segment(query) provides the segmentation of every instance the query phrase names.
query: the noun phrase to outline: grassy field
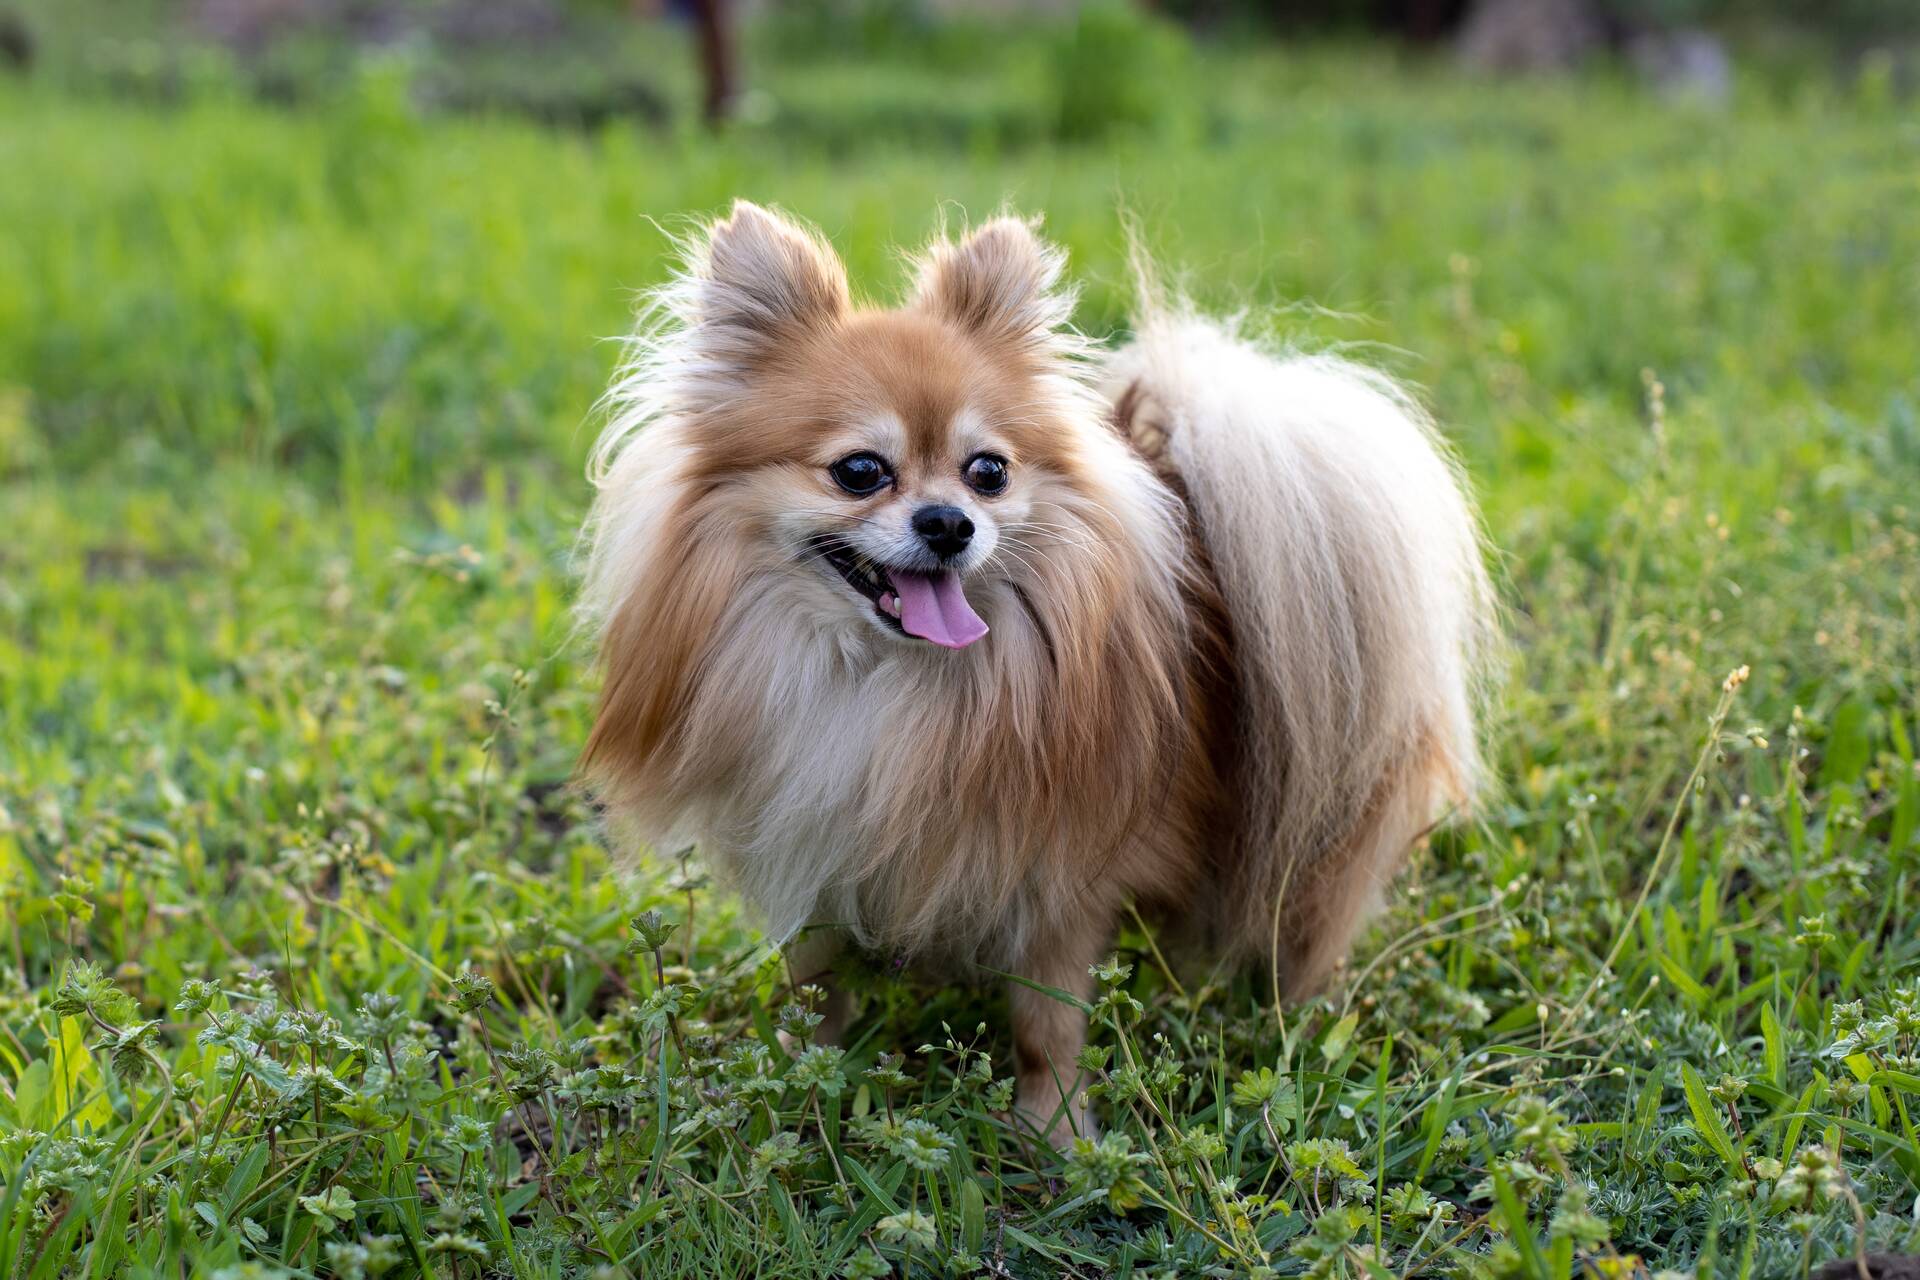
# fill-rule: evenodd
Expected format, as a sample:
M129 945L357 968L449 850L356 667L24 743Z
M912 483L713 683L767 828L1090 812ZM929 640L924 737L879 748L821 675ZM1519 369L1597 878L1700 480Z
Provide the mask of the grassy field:
M0 86L0 1276L1144 1275L1793 1276L1860 1249L1920 1252L1920 633L1919 116L1868 84L1745 85L1732 110L1664 105L1607 78L1495 87L1370 55L1167 50L1189 95L1104 137L1073 141L1075 112L1017 57L1001 82L896 60L839 98L825 54L769 74L784 114L720 140L620 124L589 132L416 114L390 66L292 112L214 87L156 109L48 84ZM1103 1141L1059 1156L1002 1125L1011 1047L992 991L924 987L875 967L849 1044L782 1053L774 1029L807 1030L806 998L686 850L608 851L569 779L594 696L566 611L592 409L637 289L663 276L666 227L743 194L818 221L875 297L901 285L894 247L1010 197L1070 246L1091 332L1124 326L1122 208L1202 299L1298 342L1340 346L1419 385L1469 462L1497 545L1516 643L1494 739L1504 794L1476 824L1419 850L1391 909L1323 1003L1276 1011L1257 984L1123 938L1096 1014ZM1078 54L1043 47L1021 55L1058 72Z

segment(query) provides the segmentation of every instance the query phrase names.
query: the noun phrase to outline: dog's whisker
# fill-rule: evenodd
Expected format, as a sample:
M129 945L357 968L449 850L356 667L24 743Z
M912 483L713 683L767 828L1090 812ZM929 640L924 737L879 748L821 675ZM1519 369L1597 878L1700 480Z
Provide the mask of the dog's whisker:
M988 563L994 558L1003 553L1016 560L1026 569L1028 573L1036 577L1040 576L1039 572L1025 556L1011 547L1003 540L1001 546L995 549L994 557L990 557Z
M1094 545L1096 540L1084 530L1075 527L1036 525L1030 522L1023 522L1013 527L1061 542L1072 542L1084 545Z
M1090 540L1077 538L1065 538L1052 535L1041 534L1045 547L1069 547L1083 551L1096 549L1097 544ZM1042 543L1023 539L1026 544L1037 551L1043 549ZM1002 532L1002 538L1015 538L1019 535Z
M1044 562L1050 564L1058 564L1050 549L1036 546L1023 540L1002 535L1001 545L1014 547L1024 552L1040 558Z

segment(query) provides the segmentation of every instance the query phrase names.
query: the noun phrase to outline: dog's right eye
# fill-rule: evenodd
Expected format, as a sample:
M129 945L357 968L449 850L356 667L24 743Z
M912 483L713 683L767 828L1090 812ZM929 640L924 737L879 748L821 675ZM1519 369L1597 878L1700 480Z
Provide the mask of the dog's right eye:
M829 469L834 480L844 491L857 496L865 496L877 492L891 480L891 473L885 461L873 452L854 453L834 463Z

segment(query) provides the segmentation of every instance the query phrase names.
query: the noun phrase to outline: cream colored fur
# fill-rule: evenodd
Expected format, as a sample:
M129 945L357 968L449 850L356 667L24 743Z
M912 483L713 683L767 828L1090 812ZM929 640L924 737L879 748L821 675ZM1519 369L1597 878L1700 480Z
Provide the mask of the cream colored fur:
M1382 894L1406 847L1448 809L1468 811L1484 780L1475 718L1499 633L1478 524L1457 467L1428 418L1399 386L1373 370L1330 356L1269 351L1184 306L1149 303L1133 340L1107 360L1102 386L1111 398L1132 390L1141 403L1132 427L1181 479L1226 602L1243 689L1243 844L1219 902L1240 948L1265 953L1277 908L1324 895L1337 877L1345 922L1289 985L1315 985Z

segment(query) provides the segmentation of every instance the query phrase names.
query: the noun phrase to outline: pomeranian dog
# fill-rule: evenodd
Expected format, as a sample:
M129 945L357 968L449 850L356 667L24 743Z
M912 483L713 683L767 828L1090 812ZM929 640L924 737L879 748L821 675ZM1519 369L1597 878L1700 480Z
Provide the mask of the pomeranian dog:
M844 943L917 962L990 968L1027 980L1009 985L1019 1115L1056 1144L1088 1126L1079 1076L1085 1013L1039 987L1084 996L1128 904L1173 924L1223 958L1266 959L1284 994L1309 994L1326 981L1407 849L1446 813L1465 811L1482 781L1475 722L1479 678L1496 635L1478 523L1455 467L1417 407L1384 378L1334 358L1272 356L1184 307L1149 301L1131 343L1108 352L1071 333L1062 257L1024 221L1003 216L924 251L910 299L894 310L855 304L837 254L818 234L744 201L692 240L682 274L660 293L609 396L612 419L595 452L597 501L584 536L584 619L597 637L605 681L582 767L618 825L638 835L694 839L788 951L797 980L827 987L822 1035L835 1035L848 1014L831 974Z

